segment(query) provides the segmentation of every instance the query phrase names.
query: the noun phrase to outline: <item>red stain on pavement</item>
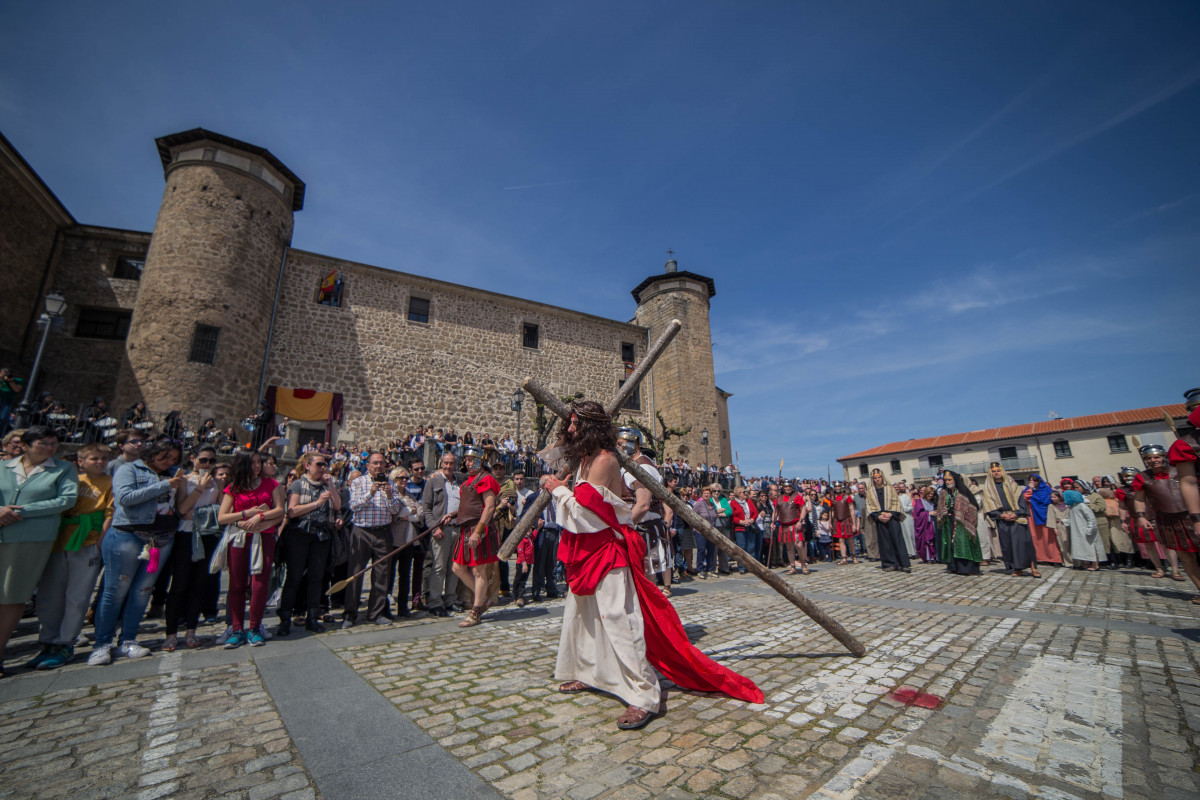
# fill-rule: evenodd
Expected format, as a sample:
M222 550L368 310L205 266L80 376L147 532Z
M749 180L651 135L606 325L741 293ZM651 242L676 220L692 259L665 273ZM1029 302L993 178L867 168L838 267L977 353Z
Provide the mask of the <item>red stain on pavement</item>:
M943 702L943 698L935 695L922 692L910 687L900 687L888 695L892 699L906 705L929 709L937 709Z

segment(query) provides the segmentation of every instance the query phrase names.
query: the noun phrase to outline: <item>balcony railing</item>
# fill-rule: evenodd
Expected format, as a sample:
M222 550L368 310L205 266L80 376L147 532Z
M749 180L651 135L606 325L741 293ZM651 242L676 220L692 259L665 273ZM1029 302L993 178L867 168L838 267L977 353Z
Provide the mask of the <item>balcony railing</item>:
M950 469L966 476L979 476L987 473L991 461L985 461L960 464L945 463L942 467L919 467L913 470L913 480L930 479L935 477L940 469ZM1033 472L1040 468L1039 460L1035 457L1028 456L1018 458L1000 459L1000 463L1007 473L1022 472Z

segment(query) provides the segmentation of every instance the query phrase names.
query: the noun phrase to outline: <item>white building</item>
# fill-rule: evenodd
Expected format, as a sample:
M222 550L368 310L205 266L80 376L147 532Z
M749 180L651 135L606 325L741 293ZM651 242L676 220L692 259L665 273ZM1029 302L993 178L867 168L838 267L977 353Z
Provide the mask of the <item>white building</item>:
M1174 439L1166 422L1168 414L1178 426L1185 421L1187 414L1184 403L1078 417L1053 419L1048 421L890 443L839 458L847 481L868 477L873 469L879 468L893 483L902 479L919 483L929 483L941 468L950 468L968 477L985 475L990 462L999 461L1014 478L1021 481L1035 471L1054 484L1066 477L1083 477L1089 479L1094 475L1115 475L1121 466L1143 467L1137 451L1138 444L1169 444Z

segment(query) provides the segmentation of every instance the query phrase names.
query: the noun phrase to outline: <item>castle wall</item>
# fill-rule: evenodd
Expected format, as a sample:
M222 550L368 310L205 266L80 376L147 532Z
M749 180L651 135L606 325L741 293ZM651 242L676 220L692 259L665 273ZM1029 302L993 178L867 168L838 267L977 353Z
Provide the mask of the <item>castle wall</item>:
M3 288L3 312L0 316L0 366L13 366L21 378L28 375L20 365L22 360L21 346L28 333L31 341L40 335L32 323L43 310L43 282L58 228L73 224L73 220L6 140L0 137L0 284Z
M223 419L237 419L252 411L256 403L269 322L282 255L292 235L293 217L287 197L261 179L213 161L177 161L167 168L165 192L148 252L127 346L128 365L120 375L117 407L143 398L157 408L188 408ZM214 364L189 360L197 323L221 328Z
M140 284L137 280L111 277L118 257L143 258L150 240L148 233L81 226L63 231L51 265L50 287L60 292L67 301L62 331L52 332L47 342L42 371L37 380L37 387L51 392L71 409L98 396L111 400L115 395L118 371L125 365L125 344L123 340L80 336L80 316L90 309L133 312ZM26 361L32 362L38 343L37 337L31 337L26 348Z
M582 392L585 397L603 402L613 397L624 374L620 343L633 343L638 360L646 354L646 331L638 326L420 277L295 250L288 255L267 374L269 384L344 393L344 433L356 441L378 442L424 424L490 434L517 433L516 419L508 401L522 379L531 375L561 395ZM343 307L322 306L316 302L316 291L323 277L335 269L342 272L344 282ZM410 296L430 300L429 323L407 320ZM534 402L527 396L519 429L523 442L533 439ZM522 327L526 322L539 325L539 348L523 348ZM642 409L648 409L648 391L642 387Z
M714 387L715 379L709 323L709 300L705 285L693 281L669 278L664 274L664 283L647 289L637 310L635 321L649 328L652 341L672 319L679 319L684 325L653 370L654 411L661 414L669 427L692 427L687 436L668 440L666 457L686 457L693 466L703 460L705 451L701 441L701 430L709 429L709 458L715 460L722 454L721 430Z

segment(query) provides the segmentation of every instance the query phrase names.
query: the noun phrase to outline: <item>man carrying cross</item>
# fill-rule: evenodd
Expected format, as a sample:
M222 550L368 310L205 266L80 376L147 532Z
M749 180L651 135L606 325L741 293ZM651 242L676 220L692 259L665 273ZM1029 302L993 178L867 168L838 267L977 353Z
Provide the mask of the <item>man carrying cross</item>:
M569 426L556 445L568 459L580 462L573 491L555 476L542 477L542 487L552 494L557 519L562 528L558 557L565 565L569 588L555 672L562 693L573 693L595 689L615 695L629 706L617 721L620 729L642 729L661 708L663 699L655 668L681 688L724 694L758 704L764 697L753 682L712 661L691 645L672 605L644 575L645 541L631 526L631 505L622 499L623 484L620 466L613 452L618 442L611 417L600 404L588 400L572 403Z

